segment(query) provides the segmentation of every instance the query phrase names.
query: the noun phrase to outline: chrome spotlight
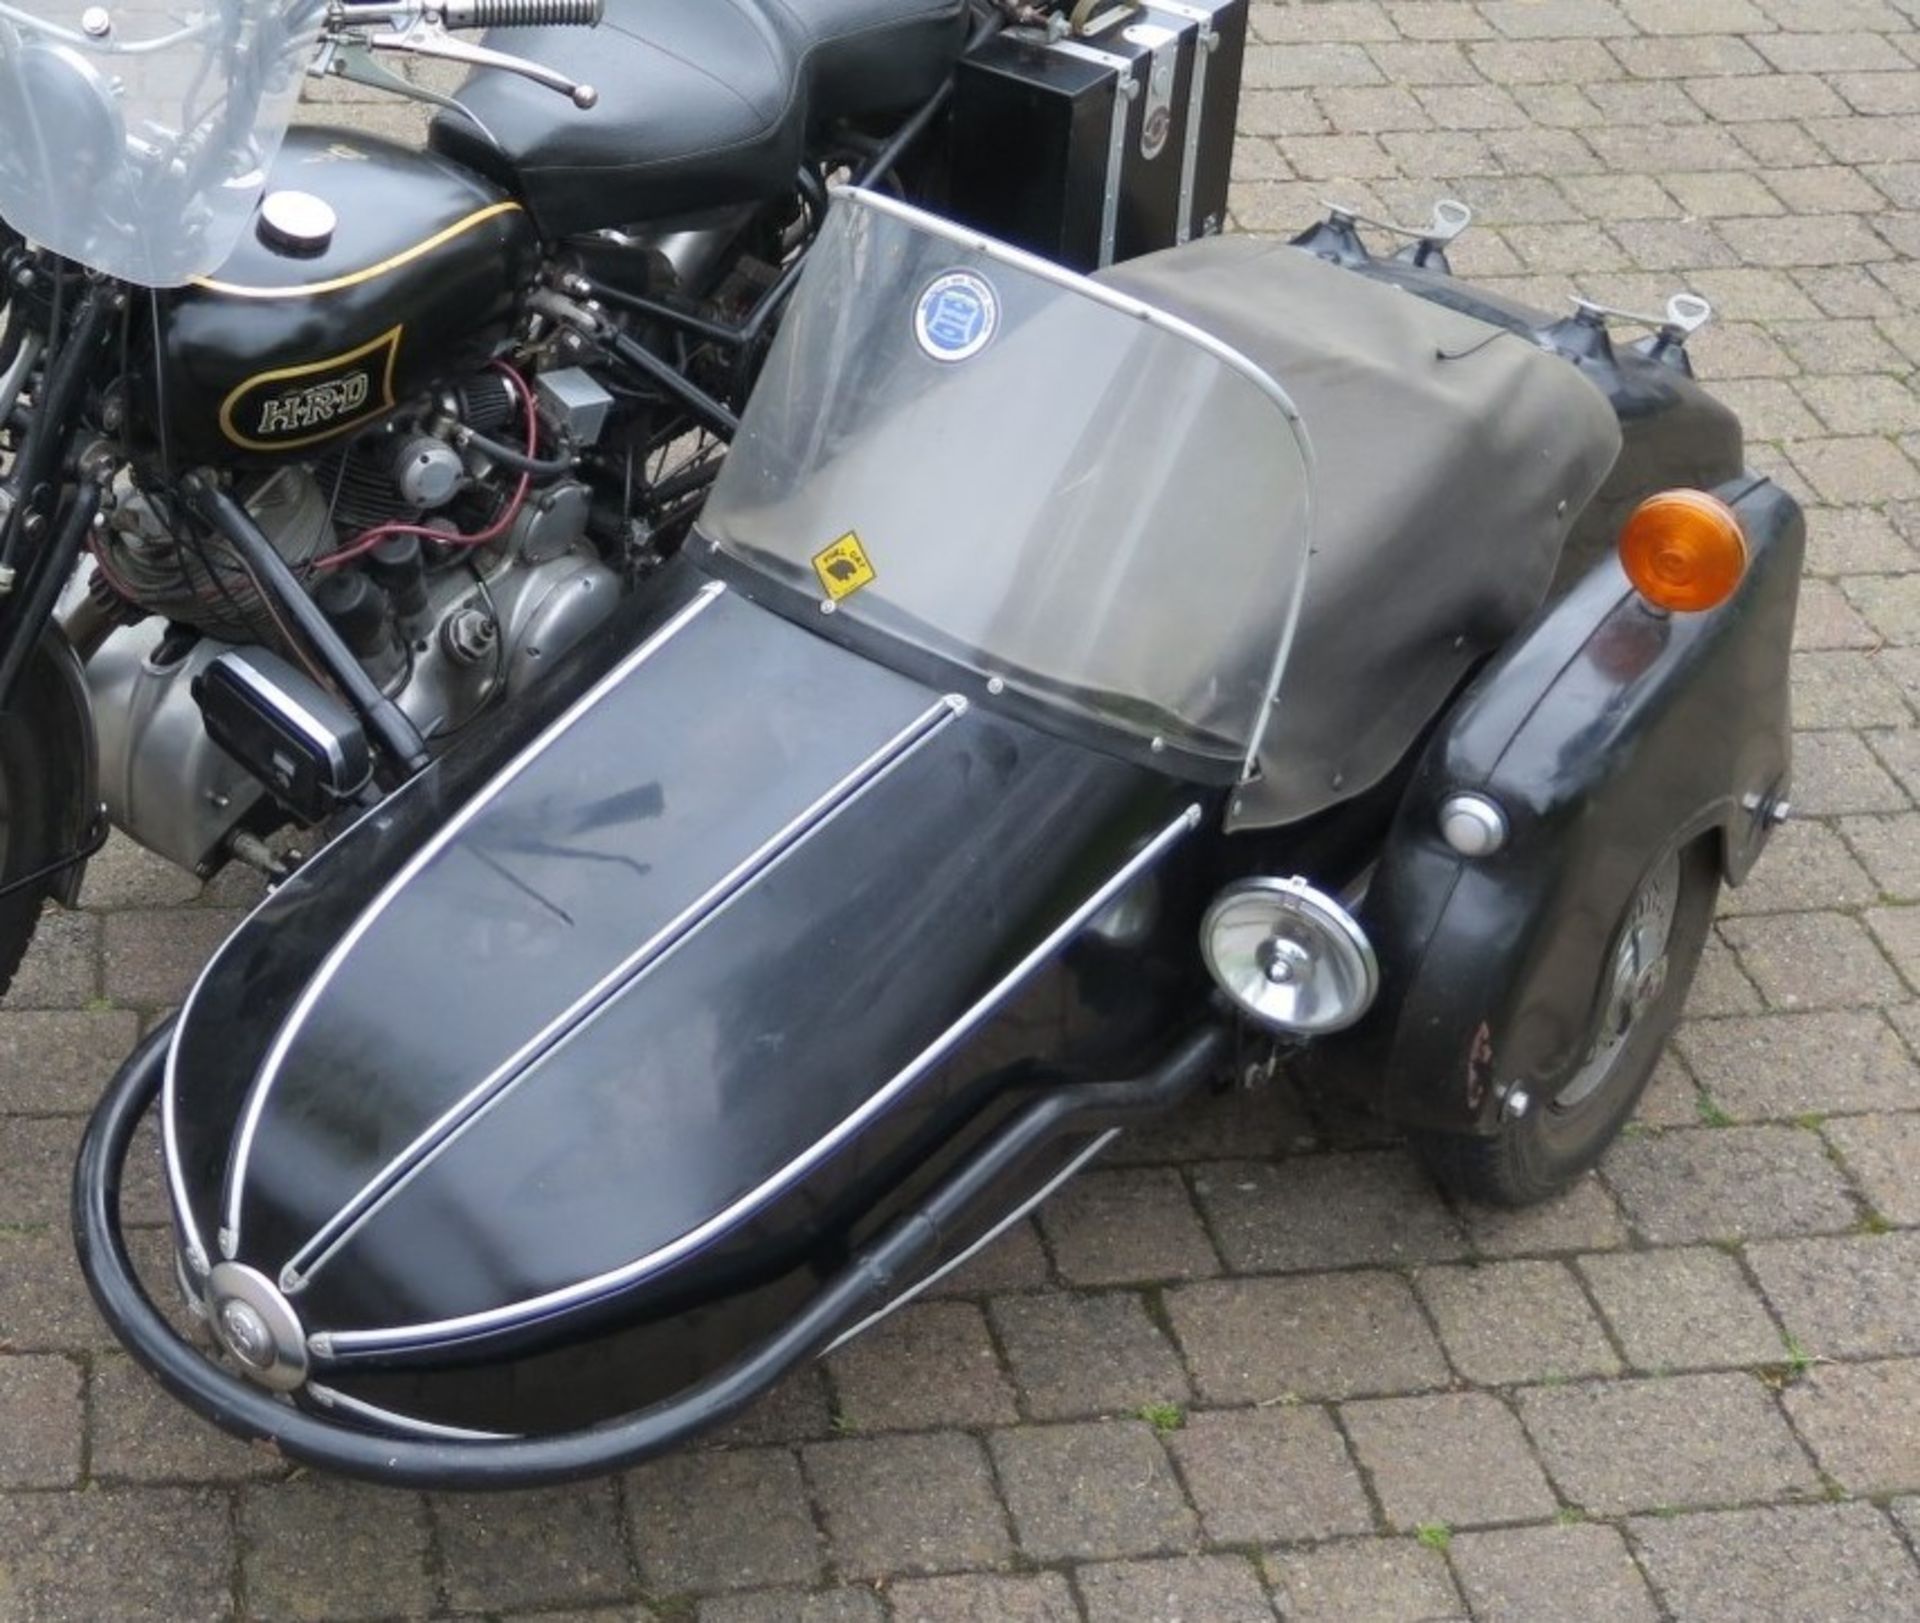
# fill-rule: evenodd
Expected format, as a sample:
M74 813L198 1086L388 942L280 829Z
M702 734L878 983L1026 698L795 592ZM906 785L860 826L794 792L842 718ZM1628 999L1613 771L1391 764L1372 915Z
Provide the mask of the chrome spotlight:
M1342 1030L1362 1018L1378 992L1379 974L1376 956L1360 924L1338 903L1300 878L1256 877L1227 886L1210 907L1200 928L1203 957L1216 983L1249 1018L1269 1028L1298 1036L1318 1036Z

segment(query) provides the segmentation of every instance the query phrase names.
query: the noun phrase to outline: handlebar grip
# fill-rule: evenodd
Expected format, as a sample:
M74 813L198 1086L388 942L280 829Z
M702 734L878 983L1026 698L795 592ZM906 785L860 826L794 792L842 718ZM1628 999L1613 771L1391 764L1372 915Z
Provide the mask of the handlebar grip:
M551 26L597 27L604 15L604 0L445 0L443 15L448 28L461 30Z

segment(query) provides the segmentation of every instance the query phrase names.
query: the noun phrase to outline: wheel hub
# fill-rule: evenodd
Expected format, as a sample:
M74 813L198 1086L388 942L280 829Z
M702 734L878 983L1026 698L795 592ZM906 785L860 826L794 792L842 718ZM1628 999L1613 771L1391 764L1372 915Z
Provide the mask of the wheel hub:
M1679 895L1680 860L1677 852L1664 860L1646 879L1629 904L1609 969L1598 1030L1580 1069L1553 1101L1555 1109L1571 1109L1592 1095L1605 1080L1636 1027L1664 993L1669 967L1668 948Z

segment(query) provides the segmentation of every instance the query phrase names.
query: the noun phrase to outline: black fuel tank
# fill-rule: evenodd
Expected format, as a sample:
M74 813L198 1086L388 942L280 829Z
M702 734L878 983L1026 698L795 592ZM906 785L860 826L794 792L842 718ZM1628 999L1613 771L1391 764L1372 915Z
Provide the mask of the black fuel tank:
M251 229L222 269L162 299L160 390L149 375L149 423L164 410L169 449L177 459L226 462L301 454L373 422L410 396L484 365L505 332L538 260L537 234L520 205L493 184L445 159L356 132L298 127L287 135ZM265 222L277 193L318 198L333 227L324 242L294 248Z

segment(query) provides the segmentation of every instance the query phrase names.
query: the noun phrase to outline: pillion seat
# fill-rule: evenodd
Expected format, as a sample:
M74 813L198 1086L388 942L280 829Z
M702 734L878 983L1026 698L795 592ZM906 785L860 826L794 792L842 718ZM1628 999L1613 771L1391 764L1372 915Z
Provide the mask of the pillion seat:
M445 112L435 120L433 148L494 177L521 197L548 238L663 218L725 203L773 196L792 187L809 131L842 120L875 117L912 107L934 93L957 58L963 37L966 0L611 0L598 28L512 29L487 40L501 51L538 61L598 89L598 106L582 112L562 96L511 74L483 69L470 76L458 97L475 118Z

